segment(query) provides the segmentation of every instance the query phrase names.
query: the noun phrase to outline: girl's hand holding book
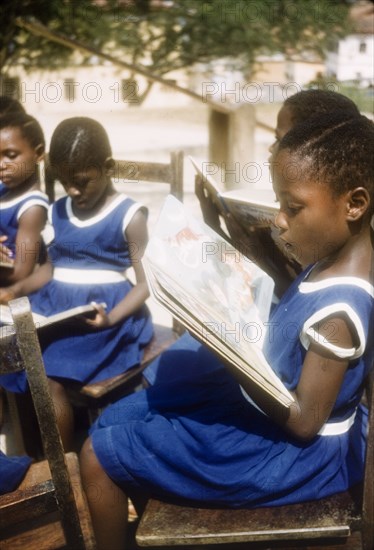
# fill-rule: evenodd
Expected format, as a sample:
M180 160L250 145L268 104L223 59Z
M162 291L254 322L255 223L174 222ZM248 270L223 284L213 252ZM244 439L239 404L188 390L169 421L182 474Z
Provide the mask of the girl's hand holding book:
M111 326L111 323L109 317L104 308L103 304L99 304L95 302L92 302L92 306L94 306L97 312L96 315L93 319L85 318L84 320L87 324L91 326L99 329L102 328L106 328Z
M1 237L0 235L0 261L1 267L11 267L14 265L13 254L11 250L3 244L3 243L7 241L8 237L6 235L2 235Z

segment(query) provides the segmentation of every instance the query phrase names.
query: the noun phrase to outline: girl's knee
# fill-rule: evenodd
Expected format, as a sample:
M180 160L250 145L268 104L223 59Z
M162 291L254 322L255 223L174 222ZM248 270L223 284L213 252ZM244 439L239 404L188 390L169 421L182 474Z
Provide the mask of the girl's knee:
M82 477L101 477L99 476L105 473L96 455L93 447L91 438L89 437L84 443L80 452L80 464L82 475Z
M65 400L67 399L67 395L64 386L59 382L53 379L48 378L48 381L51 394L54 399Z

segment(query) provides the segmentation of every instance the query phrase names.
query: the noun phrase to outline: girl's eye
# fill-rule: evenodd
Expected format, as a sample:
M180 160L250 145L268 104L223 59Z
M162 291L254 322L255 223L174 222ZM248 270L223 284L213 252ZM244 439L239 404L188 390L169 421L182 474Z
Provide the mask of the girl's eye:
M301 209L301 207L300 206L296 206L288 205L286 209L289 214L292 215L296 215Z
M12 160L14 160L18 155L19 154L15 151L7 151L5 154L6 157Z

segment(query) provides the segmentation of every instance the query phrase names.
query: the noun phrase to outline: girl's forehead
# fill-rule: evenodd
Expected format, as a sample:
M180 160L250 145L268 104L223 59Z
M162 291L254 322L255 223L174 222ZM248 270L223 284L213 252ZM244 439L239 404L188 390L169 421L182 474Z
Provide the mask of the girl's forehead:
M283 137L287 132L291 130L294 125L292 109L288 106L283 106L280 110L278 114L277 121L277 132L279 137Z
M7 142L7 146L12 143L17 144L17 147L31 147L30 141L24 135L20 127L14 126L7 126L0 129L0 133L1 137L0 140L0 145L3 147Z
M301 158L296 154L286 149L283 149L278 152L272 162L272 171L273 183L278 187L287 187L289 188L298 185L303 181L306 181L307 177L307 172L309 176L308 166L306 160Z
M2 128L0 128L0 131L3 137L4 136L11 137L15 139L25 139L25 138L21 130L18 126L6 126Z

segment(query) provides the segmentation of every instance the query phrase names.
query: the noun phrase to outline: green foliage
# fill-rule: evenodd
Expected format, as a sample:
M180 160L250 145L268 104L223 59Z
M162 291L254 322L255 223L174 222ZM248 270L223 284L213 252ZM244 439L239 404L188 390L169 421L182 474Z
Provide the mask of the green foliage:
M38 67L58 68L71 62L72 52L68 48L38 36L34 35L16 25L16 17L34 17L51 30L120 58L127 62L149 66L155 74L162 75L174 69L189 66L196 62L206 62L216 58L231 56L244 67L249 68L259 53L283 52L290 53L309 50L323 54L327 40L347 31L347 6L345 2L332 0L303 1L305 0L185 0L164 2L147 0L3 0L2 5L0 48L0 61L3 72L12 64L19 63L27 69ZM88 56L84 61L89 62Z

